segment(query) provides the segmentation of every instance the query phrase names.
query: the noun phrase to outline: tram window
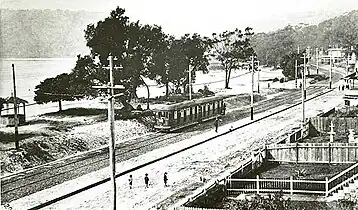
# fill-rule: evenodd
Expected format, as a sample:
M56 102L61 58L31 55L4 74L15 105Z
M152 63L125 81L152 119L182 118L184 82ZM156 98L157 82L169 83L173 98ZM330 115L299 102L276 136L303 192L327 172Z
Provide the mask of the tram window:
M183 121L186 122L187 113L186 110L183 110L183 114L184 118Z
M173 114L173 119L177 119L177 111L174 111Z

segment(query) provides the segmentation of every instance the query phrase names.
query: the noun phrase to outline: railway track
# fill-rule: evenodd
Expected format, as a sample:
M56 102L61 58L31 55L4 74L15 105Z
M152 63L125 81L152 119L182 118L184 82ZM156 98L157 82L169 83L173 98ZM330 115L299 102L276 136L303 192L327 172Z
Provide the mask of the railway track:
M46 167L39 167L33 170L26 171L2 178L2 204L36 192L82 175L108 166L108 148L101 148L101 149L89 152L84 156L58 161L54 164L50 164ZM162 134L157 133L143 138L134 139L116 146L116 161L123 161L147 152L188 138L196 133L196 130L204 130L208 128L208 123L204 123L192 128L186 130L182 133ZM255 113L259 113L284 104L291 104L300 100L300 91L283 94L275 98L259 102L255 104ZM224 122L226 123L240 119L250 115L250 110L244 108L233 112L239 113L240 117L232 119L229 117L224 117ZM307 96L316 95L326 89L322 87L307 88ZM120 176L130 172L128 171L116 175Z

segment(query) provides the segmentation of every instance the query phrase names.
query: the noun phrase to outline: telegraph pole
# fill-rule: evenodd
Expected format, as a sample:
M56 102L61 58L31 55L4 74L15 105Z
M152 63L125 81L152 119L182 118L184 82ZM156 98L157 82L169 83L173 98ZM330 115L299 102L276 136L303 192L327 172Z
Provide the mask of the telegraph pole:
M258 89L258 93L260 93L260 72L259 65L259 61L257 61L257 66L258 70L257 68L258 79L257 81Z
M108 105L109 109L108 110L108 116L110 124L110 131L111 135L109 149L110 164L111 172L111 182L113 189L113 210L117 209L116 208L116 190L115 171L116 173L115 164L115 136L114 115L114 101L113 97L114 93L113 85L114 87L113 68L113 56L109 55L110 75L110 82L109 87L110 85L109 94L110 92L110 97L108 101Z
M298 67L298 61L296 57L295 64L295 88L297 88L297 81ZM299 45L297 48L297 53L299 56Z
M318 48L316 48L316 66L317 76L319 73L319 62L318 58L319 54L318 56L319 52L318 54Z
M188 86L189 90L189 100L192 100L192 96L191 85L191 79L192 81L191 77L191 73L190 64L189 67L188 72L189 76L188 74L189 78L189 82Z
M13 90L14 94L13 98L14 110L14 121L15 133L14 137L15 143L15 147L18 151L19 147L18 132L18 121L17 104L16 86L15 71L15 65L13 64L12 63L13 80Z
M346 69L346 74L348 75L349 74L348 69L349 71L349 55L347 55Z
M251 102L250 106L251 114L251 120L253 120L253 108L254 96L253 91L254 93L254 56L252 56L252 67L251 72L252 70L251 74L252 72L251 76L252 74L252 81L251 96Z
M302 128L304 127L305 119L305 101L306 95L304 85L305 87L305 76L306 60L306 53L304 53L304 66L302 70L302 79L303 77L302 86L301 92L302 96ZM303 129L302 130L303 132Z
M118 85L114 85L114 81L113 72L114 68L113 61L113 57L111 54L108 59L109 61L109 84L105 86L93 86L93 88L102 89L107 89L109 93L108 104L108 120L110 124L110 129L109 150L110 174L110 178L112 187L112 210L116 210L116 201L117 193L115 175L116 170L115 167L115 127L114 123L115 119L114 112L114 99L115 97L123 95L124 94L120 94L114 95L114 89L123 89L123 86Z
M332 89L332 52L331 50L330 57L330 65L329 80L329 89Z

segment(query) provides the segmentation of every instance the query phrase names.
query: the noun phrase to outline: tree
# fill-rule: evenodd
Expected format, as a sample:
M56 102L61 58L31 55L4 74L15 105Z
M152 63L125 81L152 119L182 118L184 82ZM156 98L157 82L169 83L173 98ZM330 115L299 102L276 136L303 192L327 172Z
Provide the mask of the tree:
M62 106L61 101L65 100L69 101L79 99L84 97L84 95L75 95L75 89L72 84L74 84L71 80L69 74L65 73L60 75L59 75L54 78L48 78L43 81L38 85L36 87L34 101L37 103L41 104L51 102L58 102L59 104L59 111L62 111Z
M0 98L0 112L1 114L1 110L4 108L3 104L5 103L5 99L1 97Z
M92 56L99 56L101 65L108 65L107 57L111 54L117 58L116 64L123 67L123 68L115 72L115 83L124 85L126 89L126 93L129 101L132 97L136 97L136 91L137 87L143 84L147 87L149 99L149 87L142 78L151 74L148 70L153 58L153 54L160 50L165 43L166 34L163 33L160 26L142 25L138 22L130 22L128 17L124 16L125 10L118 7L103 21L99 21L96 25L92 24L88 25L85 31L85 37L87 41L87 46L90 47Z
M187 69L186 67L187 72L191 71L191 76L192 82L194 82L196 77L196 71L200 70L207 74L208 70L207 66L209 65L208 58L209 54L208 52L210 48L210 41L207 37L203 37L203 38L198 34L194 33L191 37L189 34L185 34L180 40L182 43L183 52L186 58L187 62ZM186 78L183 82L183 86L185 86L189 84L189 74L187 74ZM189 85L188 88L184 88L185 92L189 92Z
M200 35L196 34L190 35L186 34L179 39L175 39L174 37L169 37L166 41L167 45L163 45L163 48L153 55L153 62L150 68L151 78L155 78L158 84L165 84L166 88L166 95L168 98L169 90L169 83L173 83L175 91L178 91L181 86L185 88L184 89L187 93L189 89L185 87L188 87L189 79L188 72L190 67L192 81L195 81L195 72L198 71L208 72L207 65L208 67L208 55L209 43L206 37L202 38Z
M301 76L301 70L299 69L302 69L301 65L304 64L303 53L305 52L300 52L298 55L297 52L291 52L288 54L284 55L280 62L280 66L283 70L282 72L284 76L289 78L290 79L294 79L295 77L295 61L297 60L298 69L297 74L298 74L297 77L300 78ZM306 62L308 62L308 58L306 58Z
M240 67L240 63L248 59L250 56L255 54L255 53L250 43L250 39L253 34L252 29L248 26L243 34L241 30L236 29L233 31L226 31L218 35L214 33L213 36L212 44L214 51L213 55L216 59L220 61L225 71L225 88L229 88L229 83L232 69L237 69Z
M151 73L150 77L156 80L158 84L165 84L166 88L166 95L168 98L169 92L169 84L170 82L174 85L176 90L181 86L183 78L186 78L186 71L188 63L185 55L183 51L183 47L181 41L170 36L167 40L167 45L160 51L156 52L153 56L153 62L149 69Z

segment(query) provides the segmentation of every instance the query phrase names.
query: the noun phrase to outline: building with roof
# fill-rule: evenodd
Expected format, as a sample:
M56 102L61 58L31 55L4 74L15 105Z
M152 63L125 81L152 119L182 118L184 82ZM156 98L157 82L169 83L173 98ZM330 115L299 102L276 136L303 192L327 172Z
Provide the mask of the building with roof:
M15 103L16 103L18 120L18 125L22 125L26 123L26 104L29 102L25 100L18 97L16 97L16 102L15 101L14 97L12 96L7 98L6 98L4 103L5 107L5 108L2 112L0 109L0 124L8 126L14 126L15 124L15 118L14 107ZM19 108L22 106L22 109Z

